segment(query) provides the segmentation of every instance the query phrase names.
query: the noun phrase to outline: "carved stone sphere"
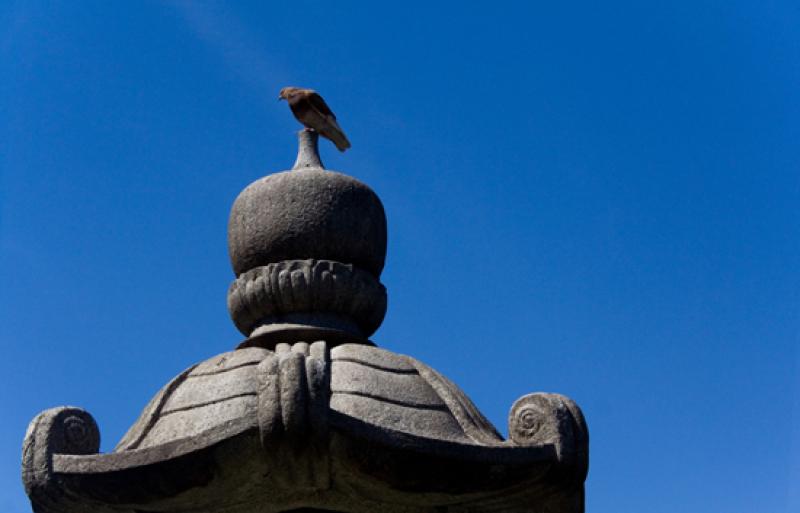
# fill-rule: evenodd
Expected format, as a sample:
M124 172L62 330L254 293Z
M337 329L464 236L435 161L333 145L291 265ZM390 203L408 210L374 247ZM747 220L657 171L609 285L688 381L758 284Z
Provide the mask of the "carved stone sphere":
M318 168L307 168L277 173L257 180L244 189L235 201L230 214L228 230L228 246L233 269L237 276L251 269L286 260L309 259L331 260L353 265L370 273L377 279L384 267L387 239L386 217L380 199L367 185L347 175Z

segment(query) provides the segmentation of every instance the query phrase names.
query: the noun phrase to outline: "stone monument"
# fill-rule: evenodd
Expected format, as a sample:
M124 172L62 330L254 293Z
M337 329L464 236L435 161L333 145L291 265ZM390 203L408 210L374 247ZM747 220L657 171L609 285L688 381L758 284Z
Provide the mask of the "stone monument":
M91 414L77 407L60 407L44 411L31 422L23 443L22 478L35 513L188 512L260 513L329 511L357 513L580 512L584 510L584 483L588 466L588 431L579 407L563 395L540 393L527 395L514 402L509 414L508 439L504 439L458 387L435 370L416 359L378 348L369 338L382 322L387 306L386 290L380 281L387 244L386 219L381 201L368 186L349 176L324 169L318 155L316 132L303 130L295 168L259 179L243 190L232 207L228 230L229 252L236 277L228 291L228 306L233 322L246 338L234 350L189 367L161 389L112 452L99 454L99 429Z

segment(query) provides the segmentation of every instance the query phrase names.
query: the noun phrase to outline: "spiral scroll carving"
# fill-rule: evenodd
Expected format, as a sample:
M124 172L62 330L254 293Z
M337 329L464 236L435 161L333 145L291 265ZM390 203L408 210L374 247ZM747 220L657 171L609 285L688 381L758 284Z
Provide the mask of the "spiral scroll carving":
M556 450L559 462L572 468L577 478L584 479L588 465L588 432L582 412L575 402L561 394L533 393L522 397L515 402L509 414L509 436L515 445L524 446L553 445Z
M258 267L241 274L232 284L228 293L228 308L235 325L247 337L266 319L288 314L303 313L322 313L340 315L353 320L362 331L364 336L369 336L380 326L386 311L387 300L385 287L369 273L351 265L327 260L289 260Z
M539 409L528 406L519 410L514 417L515 421L514 432L517 438L526 439L535 439L537 434L541 430L543 423L541 417L542 413Z
M40 497L49 497L53 495L52 489L55 485L52 473L52 459L54 454L64 454L81 455L98 453L100 444L100 435L98 427L92 416L83 409L72 407L60 407L41 412L30 424L23 443L22 466L22 478L27 492L33 500Z
M89 454L96 453L99 449L100 437L98 428L93 418L84 412L78 415L74 414L68 416L63 420L62 425L64 436L64 452L68 454Z

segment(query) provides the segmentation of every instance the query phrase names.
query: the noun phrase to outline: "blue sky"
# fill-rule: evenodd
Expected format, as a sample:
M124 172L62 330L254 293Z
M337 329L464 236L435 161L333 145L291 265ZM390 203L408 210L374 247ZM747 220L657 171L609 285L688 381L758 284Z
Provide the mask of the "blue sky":
M796 2L746 1L445 3L253 2L9 2L0 3L0 329L3 421L0 425L0 511L30 511L19 478L19 454L26 424L41 410L66 403L85 407L100 423L104 450L111 449L156 390L187 366L235 347L241 338L228 318L224 298L231 279L225 233L229 208L240 189L261 176L292 166L298 125L275 95L285 84L312 87L324 94L354 146L343 155L323 141L324 163L367 182L385 202L389 225L389 256L382 280L389 290L388 317L373 339L384 348L415 356L458 382L503 433L512 401L529 391L553 391L572 396L585 410L591 434L591 466L587 486L587 512L792 512L800 510L800 354L798 350L800 149L800 8Z

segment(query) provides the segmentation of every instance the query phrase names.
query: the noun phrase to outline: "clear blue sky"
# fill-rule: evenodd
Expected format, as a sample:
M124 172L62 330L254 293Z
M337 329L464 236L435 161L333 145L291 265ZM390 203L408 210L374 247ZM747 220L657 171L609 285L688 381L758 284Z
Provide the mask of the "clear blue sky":
M0 402L0 511L30 511L19 478L19 454L26 424L42 409L65 404L86 407L100 423L104 450L110 450L158 388L189 365L235 347L241 337L228 319L224 298L232 276L226 249L227 213L237 193L252 180L293 164L297 124L275 95L285 84L316 88L326 97L354 145L345 155L323 141L323 161L370 184L386 204L390 245L383 281L390 292L387 319L373 339L383 347L420 358L460 384L503 433L509 406L522 394L543 390L569 394L584 408L592 437L587 499L588 512L800 512L800 381L798 339L800 296L800 8L796 2L744 1L444 3L252 2L248 3L76 2L7 2L0 3Z

